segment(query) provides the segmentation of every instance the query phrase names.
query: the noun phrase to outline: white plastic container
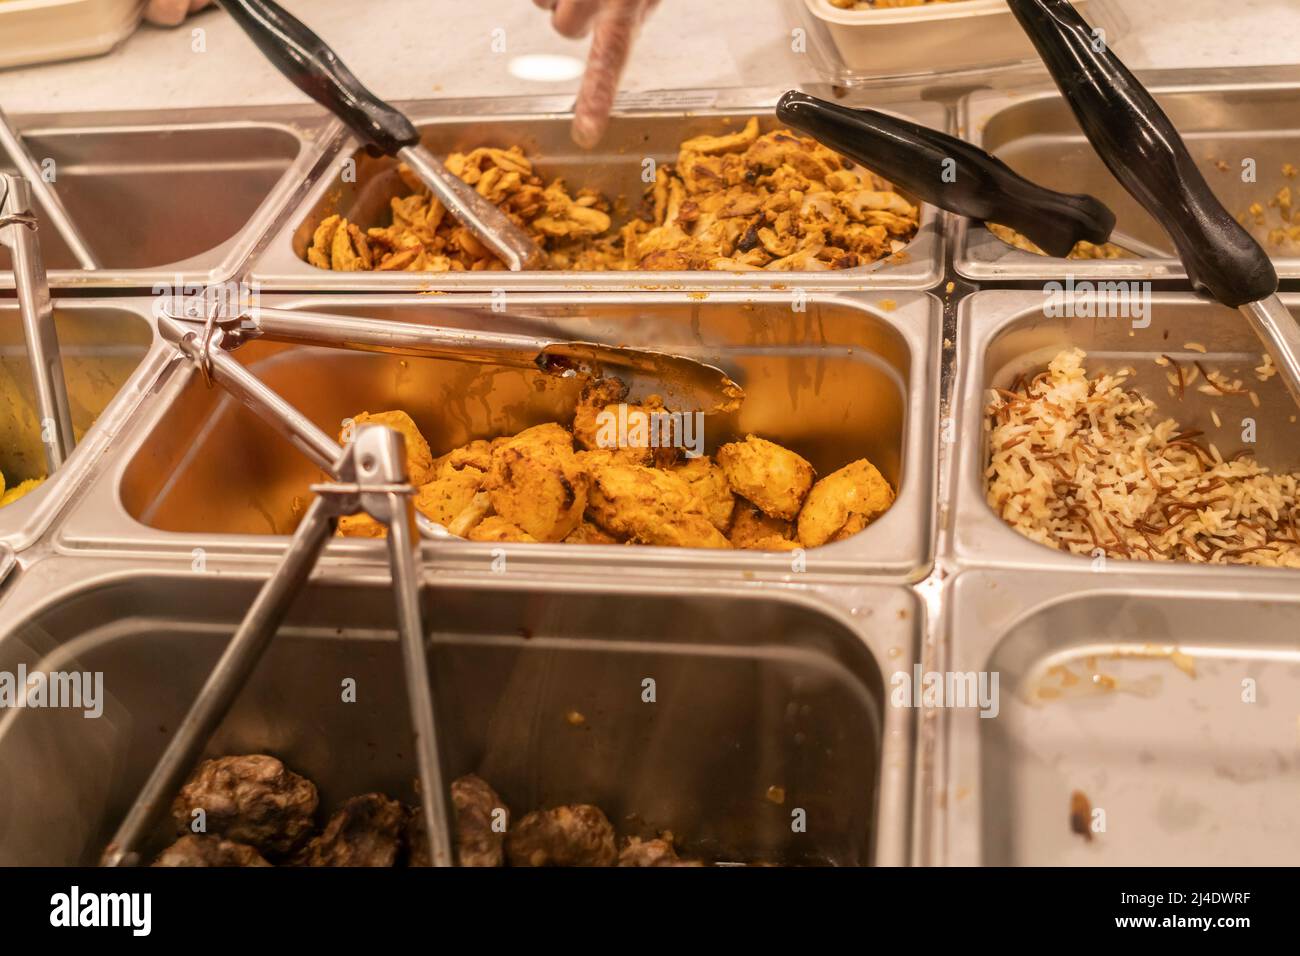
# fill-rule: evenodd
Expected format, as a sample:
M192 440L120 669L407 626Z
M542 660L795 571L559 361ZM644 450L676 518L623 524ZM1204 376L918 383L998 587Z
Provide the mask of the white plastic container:
M134 31L141 19L145 0L0 0L0 68L55 61L105 53Z
M952 72L1021 62L1036 58L1035 50L1004 0L960 0L894 8L848 10L835 7L827 0L803 0L808 10L828 36L835 49L827 51L845 74L858 77L895 76L936 72ZM1091 0L1074 0L1074 7L1086 17Z

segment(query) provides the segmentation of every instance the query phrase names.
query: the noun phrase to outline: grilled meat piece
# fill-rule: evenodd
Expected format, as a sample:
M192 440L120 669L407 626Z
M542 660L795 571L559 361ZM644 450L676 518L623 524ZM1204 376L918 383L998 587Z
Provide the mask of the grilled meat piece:
M453 808L455 849L457 865L464 867L498 867L503 865L503 849L509 822L509 810L500 797L483 779L472 773L454 780L450 788ZM417 807L411 815L408 831L410 850L409 865L417 868L430 865L422 811ZM494 828L494 821L499 818L501 822Z
M272 866L254 848L246 844L223 839L215 836L190 834L183 836L161 853L151 866L158 867L268 867Z
M614 866L618 858L613 827L603 812L593 805L569 805L531 813L519 821L511 831L506 846L509 861L512 866L529 867L554 866L603 867Z
M311 781L287 769L281 761L268 755L256 754L206 759L182 788L172 804L172 815L181 833L190 833L195 821L194 810L204 810L204 832L251 845L270 859L286 856L299 846L314 829L313 819L318 805L317 789Z
M324 830L307 844L294 861L296 865L312 867L391 867L397 862L406 821L406 811L400 803L380 793L368 793L348 799L331 817Z
M660 838L645 840L635 837L630 838L619 855L617 866L622 867L650 868L655 867L699 867L704 865L701 861L684 859L678 856L673 845L671 834L667 834Z

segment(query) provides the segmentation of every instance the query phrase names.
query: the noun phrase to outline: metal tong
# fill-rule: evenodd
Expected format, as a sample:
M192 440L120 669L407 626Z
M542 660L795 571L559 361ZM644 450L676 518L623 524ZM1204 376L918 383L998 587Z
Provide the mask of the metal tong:
M101 863L106 866L136 866L149 836L246 683L308 579L340 517L364 512L387 526L387 541L405 678L419 772L421 805L432 866L452 866L453 858L447 802L420 608L415 543L410 533L414 488L409 484L402 435L384 426L364 425L327 469L335 480L311 486L316 495L291 540L282 562L263 586L104 853ZM202 364L193 332L184 332L181 351ZM231 387L232 393L249 405L251 396ZM269 407L262 414L269 419L282 408ZM219 332L203 338L211 349Z
M272 0L216 0L250 37L268 60L298 88L333 113L372 150L404 160L457 220L514 271L541 267L542 253L530 236L493 204L452 173L421 144L417 129L404 114L369 91L322 39Z
M1142 85L1104 43L1098 43L1091 28L1067 0L1010 0L1011 9L1032 41L1094 148L1120 183L1170 234L1194 288L1224 305L1240 309L1273 358L1292 397L1300 404L1300 326L1276 294L1280 281L1269 257L1256 241L1219 202L1196 165L1172 122Z
M1103 203L1091 195L1063 193L1047 189L1019 175L999 159L968 142L918 124L869 109L854 109L791 90L780 98L775 113L781 121L872 170L927 203L980 222L994 222L1015 229L1052 256L1065 257L1082 239L1097 244L1111 241L1140 256L1169 259L1171 253L1115 229L1116 215Z
M48 281L36 233L38 222L33 210L29 181L22 176L0 173L0 241L11 248L18 301L40 421L48 475L52 474L72 452L75 439Z
M223 387L327 473L336 476L344 448L227 353L253 339L536 369L564 377L613 369L654 376L680 404L708 412L732 411L740 406L745 392L720 369L689 358L657 351L509 333L473 331L404 322L262 307L253 307L231 316L189 314L179 317L164 315L158 319L159 333L197 366L207 383ZM446 531L419 514L416 525L425 536L446 538Z

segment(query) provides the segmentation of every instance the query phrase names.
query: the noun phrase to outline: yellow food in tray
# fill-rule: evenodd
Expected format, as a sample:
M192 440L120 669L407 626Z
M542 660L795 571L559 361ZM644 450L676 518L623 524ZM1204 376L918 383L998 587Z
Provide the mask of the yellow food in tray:
M433 458L409 415L401 411L357 414L352 423L386 423L406 436L407 467L418 490L414 505L419 512L455 534L475 541L610 544L618 543L716 549L788 550L816 547L846 538L864 528L893 505L895 490L871 463L861 458L818 480L812 465L790 449L753 435L721 446L715 455L689 455L684 448L662 440L674 418L657 395L636 404L626 404L627 387L614 378L586 382L570 424L541 423L511 436L476 440ZM339 522L340 536L381 537L384 526L360 514Z
M753 117L739 132L694 137L682 143L676 164L660 166L646 194L642 213L618 227L609 199L585 187L574 192L561 178L547 184L518 146L450 154L445 164L528 232L545 252L549 269L580 271L635 270L821 271L866 265L902 250L918 229L919 209L878 178L812 139L781 128L762 135ZM451 216L406 166L397 171L411 193L391 200L392 224L365 229L339 215L328 216L315 230L306 253L310 264L337 271L467 271L504 269L504 265Z
M12 487L6 487L4 476L0 473L0 508L10 505L34 490L44 482L45 478L34 478L25 480Z
M1115 259L1127 257L1128 253L1119 246L1109 242L1099 245L1081 239L1067 255L1068 259L1082 260L1091 259ZM1039 247L1027 237L1006 226L993 223L986 223L986 228L1003 242L1015 248L1041 256L1047 256L1046 252Z

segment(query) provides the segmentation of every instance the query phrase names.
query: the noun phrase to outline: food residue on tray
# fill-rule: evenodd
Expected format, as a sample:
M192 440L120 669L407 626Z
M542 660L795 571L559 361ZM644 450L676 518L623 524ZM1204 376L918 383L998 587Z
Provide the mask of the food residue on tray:
M270 755L256 754L205 759L178 793L171 808L176 833L183 834L157 856L155 867L422 867L430 865L423 813L383 794L368 793L346 799L321 828L316 822L320 798L315 784ZM451 782L450 791L455 862L461 867L616 867L705 866L702 860L679 857L671 831L649 839L633 835L620 839L605 813L591 804L571 804L536 810L516 820L497 792L482 778L470 773ZM204 822L202 833L191 831L196 819Z
M1071 251L1066 258L1079 260L1088 259L1113 259L1129 257L1129 253L1114 243L1094 244L1081 239ZM986 228L1001 241L1018 249L1041 256L1047 256L1046 252L1025 236L1009 227L994 223L985 223Z
M1296 505L1300 474L1275 473L1257 463L1248 447L1226 458L1198 432L1183 430L1174 419L1158 417L1155 403L1125 385L1125 375L1087 375L1082 349L1058 353L1044 373L992 393L986 410L990 452L986 472L988 503L1002 519L1031 540L1071 553L1143 560L1300 567L1300 519Z
M1071 831L1083 837L1086 841L1091 842L1093 838L1091 823L1092 809L1089 799L1083 791L1076 790L1071 793L1070 803L1069 822Z
M1238 216L1239 223L1247 227L1253 226L1266 230L1265 238L1268 245L1279 249L1294 248L1300 244L1300 216L1295 208L1293 192L1290 183L1283 183L1265 202L1253 201L1246 211ZM1282 176L1288 180L1296 178L1296 166L1286 162L1281 169Z
M812 139L779 129L760 135L757 118L751 118L740 132L692 137L683 142L675 165L659 165L640 214L617 226L615 205L597 191L584 186L573 193L563 179L543 180L521 148L481 148L448 156L446 166L499 207L544 249L548 269L578 271L631 270L821 271L866 265L901 251L918 229L918 208L880 179ZM505 265L456 220L404 164L397 171L409 193L391 200L391 224L365 229L339 215L330 215L317 226L306 251L310 264L338 271L466 271L503 269Z
M662 432L681 426L655 394L638 404L626 403L628 388L616 378L587 381L569 426L554 422L537 425L512 436L479 439L435 457L407 412L358 413L349 428L373 422L395 428L405 436L409 481L418 488L415 509L453 534L475 541L628 544L779 551L818 547L860 532L893 504L895 489L867 459L857 459L819 480L811 464L796 452L754 435L722 445L714 455L691 456ZM380 538L387 529L366 514L359 514L339 521L339 535Z

